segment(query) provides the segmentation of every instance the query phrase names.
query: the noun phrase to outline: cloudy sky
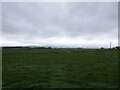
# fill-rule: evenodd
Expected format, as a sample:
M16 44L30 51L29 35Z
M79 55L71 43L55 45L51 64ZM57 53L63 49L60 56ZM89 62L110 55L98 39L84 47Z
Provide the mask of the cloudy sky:
M7 46L31 45L46 46L67 47L90 47L94 48L98 47L109 47L110 40L112 42L112 46L117 46L118 42L118 3L112 2L60 2L37 2L35 3L31 2L24 3L26 2L16 3L12 2L10 3L3 3L2 11L3 9L2 18L2 23L3 29L2 33L2 38L0 38L0 45Z

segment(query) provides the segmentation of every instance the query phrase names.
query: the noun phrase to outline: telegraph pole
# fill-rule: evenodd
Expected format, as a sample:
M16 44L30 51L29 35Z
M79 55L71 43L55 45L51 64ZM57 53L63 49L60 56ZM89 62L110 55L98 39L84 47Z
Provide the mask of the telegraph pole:
M111 41L110 43L110 50L111 48Z

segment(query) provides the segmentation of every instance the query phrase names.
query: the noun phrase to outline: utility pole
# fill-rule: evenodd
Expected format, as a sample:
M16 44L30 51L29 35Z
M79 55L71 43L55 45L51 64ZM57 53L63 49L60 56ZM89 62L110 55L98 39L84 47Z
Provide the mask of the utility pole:
M110 50L111 48L111 41L110 43Z

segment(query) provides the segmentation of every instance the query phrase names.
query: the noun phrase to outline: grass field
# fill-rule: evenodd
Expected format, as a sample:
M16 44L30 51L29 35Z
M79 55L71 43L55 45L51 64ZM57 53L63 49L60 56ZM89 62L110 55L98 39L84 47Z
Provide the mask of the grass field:
M3 77L2 75L3 81L3 88L117 88L118 86L118 51L116 50L92 50L72 49L24 49L3 49L3 58L2 62L3 70Z

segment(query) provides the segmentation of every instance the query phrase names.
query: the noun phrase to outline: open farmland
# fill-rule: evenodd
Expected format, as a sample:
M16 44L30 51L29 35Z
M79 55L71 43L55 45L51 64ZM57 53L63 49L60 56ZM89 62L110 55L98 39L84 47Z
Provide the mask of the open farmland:
M118 51L115 49L111 50L107 50L81 49L36 49L32 48L30 49L3 49L3 58L2 62L3 70L3 77L2 75L3 81L3 88L117 88L118 86Z

